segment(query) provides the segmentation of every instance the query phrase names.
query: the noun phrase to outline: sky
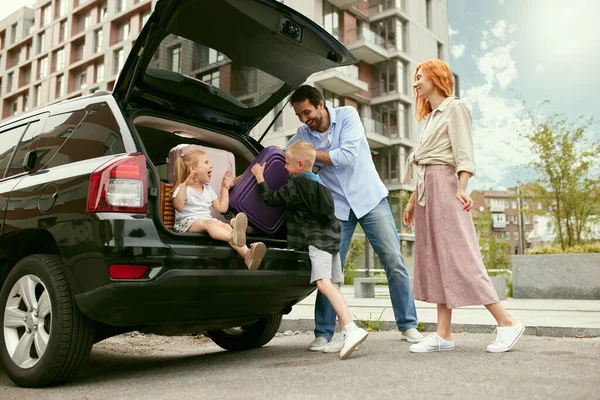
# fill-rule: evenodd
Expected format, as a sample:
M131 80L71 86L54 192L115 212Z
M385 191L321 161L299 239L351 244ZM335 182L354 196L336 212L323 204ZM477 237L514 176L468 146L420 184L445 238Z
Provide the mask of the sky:
M460 77L461 97L471 108L474 120L473 133L477 171L469 184L469 189L504 189L534 178L531 171L522 167L532 158L526 144L519 137L519 131L528 128L521 99L532 109L545 99L551 102L541 111L547 114L555 112L563 113L572 121L581 115L593 116L597 121L589 135L594 139L600 139L600 110L595 101L600 88L598 69L600 65L600 0L448 0L448 12L450 43L450 66ZM33 6L34 0L0 0L0 20L23 6Z
M597 120L589 135L594 140L600 139L600 111L595 102L600 88L598 69L600 65L600 0L448 0L448 11L450 42L450 66L460 77L461 97L472 110L474 125L473 133L477 171L469 184L470 189L509 188L533 178L531 171L521 166L530 161L532 156L526 143L519 138L519 131L528 127L521 99L531 108L548 99L550 104L540 110L541 116L560 112L573 121L580 115L592 116Z

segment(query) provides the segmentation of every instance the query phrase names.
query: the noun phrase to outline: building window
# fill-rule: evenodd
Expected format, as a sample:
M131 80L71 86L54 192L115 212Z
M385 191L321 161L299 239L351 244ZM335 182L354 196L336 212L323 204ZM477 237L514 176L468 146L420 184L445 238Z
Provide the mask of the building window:
M517 232L512 233L515 235L513 236L515 241L518 241L519 239L519 233Z
M382 180L387 184L400 183L400 170L401 150L400 146L391 146L389 147L381 148L378 154L376 154L373 158L376 168Z
M40 86L39 84L34 86L34 107L37 107L41 105L41 84Z
M117 38L118 41L123 41L129 39L130 31L130 27L129 22L125 22L118 27Z
M401 93L406 94L408 77L408 72L406 64L399 60L388 60L377 64L374 64L372 68L373 72L371 85L372 91L372 95L375 97L395 93Z
M75 53L74 55L75 61L79 61L83 59L85 55L85 41L81 41L80 43L75 45Z
M18 24L16 23L12 25L11 25L10 43L11 45L15 43L17 40L17 30Z
M55 54L55 71L58 71L64 68L64 49L59 49Z
M224 60L224 55L216 50L215 49L209 48L209 59L208 63L211 64L213 64Z
M104 30L100 29L94 32L94 39L95 43L94 45L95 53L99 53L102 51L103 43L103 31Z
M220 73L218 69L217 69L201 75L199 79L204 82L215 87L219 88L220 82Z
M104 5L99 8L99 15L100 21L104 21L106 19L107 15L107 7L108 6Z
M98 83L103 81L104 79L104 64L100 64L96 66L95 75L95 82Z
M14 89L14 82L15 84L14 77L14 73L12 72L7 75L7 92L12 92Z
M41 32L43 33L38 34L37 41L37 54L38 54L42 53L45 49L46 46L45 45L46 37L45 32Z
M505 232L505 240L508 241L509 241L511 236L510 233L511 232Z
M147 22L150 16L150 14L151 13L147 12L143 14L142 14L141 18L141 22L140 31Z
M42 8L42 26L45 26L50 24L52 20L52 14L51 16L52 8L51 4L49 4L49 5Z
M441 60L445 59L444 58L444 51L443 44L440 42L438 42L437 45L437 58Z
M49 72L49 65L48 58L47 56L40 59L39 64L39 78L42 79L47 77Z
M426 0L426 24L427 28L432 29L433 22L432 19L433 18L432 13L432 0Z
M18 112L18 100L16 100L12 102L11 107L11 115L16 115Z
M171 60L171 69L172 71L180 73L181 71L181 46L176 46L172 48L171 48L170 52Z
M87 73L88 72L84 71L79 75L79 88L82 89L86 88L87 86Z
M117 11L120 12L126 9L127 7L127 0L117 0Z
M113 73L116 74L120 71L124 63L124 51L121 47L121 49L115 50L114 53L114 61L113 65L114 65Z
M327 106L329 107L336 108L341 106L343 102L343 101L342 97L328 90L323 90L323 95Z
M390 138L398 137L398 103L388 103L379 105L372 106L372 115L375 122L375 132Z
M517 207L517 203L514 199L512 202L512 209L516 209Z
M66 21L62 21L60 24L59 31L59 42L63 42L66 41L67 35L67 23Z
M371 24L371 29L376 36L381 39L381 43L377 43L389 50L398 49L405 52L405 32L404 23L400 20L396 18L391 18Z
M58 0L58 4L59 16L61 17L67 14L67 0Z
M58 77L57 75L56 88L56 97L59 98L64 96L65 94L65 82L64 75L59 75Z
M323 25L326 31L339 40L340 38L340 28L341 12L334 6L328 2L324 2L323 7Z
M29 110L29 98L27 94L26 93L23 97L23 107L26 112Z

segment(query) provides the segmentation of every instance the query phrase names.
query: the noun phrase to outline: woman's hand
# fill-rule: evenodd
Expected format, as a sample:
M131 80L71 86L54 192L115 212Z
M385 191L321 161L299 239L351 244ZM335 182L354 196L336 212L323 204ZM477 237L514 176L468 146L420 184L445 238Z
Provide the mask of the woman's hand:
M473 205L473 201L469 195L468 195L464 189L460 188L457 191L456 196L457 200L464 206L463 209L465 211L470 212Z
M414 224L414 213L415 209L413 201L409 201L406 206L404 210L403 217L403 221L406 227L410 230Z
M222 180L222 188L229 189L230 189L233 184L233 180L231 171L229 170L225 172L225 173Z

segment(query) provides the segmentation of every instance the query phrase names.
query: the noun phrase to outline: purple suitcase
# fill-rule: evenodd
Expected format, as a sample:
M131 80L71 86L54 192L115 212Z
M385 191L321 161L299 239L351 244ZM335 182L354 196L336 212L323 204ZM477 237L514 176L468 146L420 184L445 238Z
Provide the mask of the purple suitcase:
M230 191L230 207L247 215L250 224L256 228L266 233L271 234L277 233L283 227L285 220L285 209L267 206L262 198L260 191L255 178L250 171L252 166L257 163L261 164L267 162L264 173L265 179L271 190L278 189L284 185L288 178L288 173L285 167L285 160L283 150L275 146L271 146L263 149L242 175L238 181Z

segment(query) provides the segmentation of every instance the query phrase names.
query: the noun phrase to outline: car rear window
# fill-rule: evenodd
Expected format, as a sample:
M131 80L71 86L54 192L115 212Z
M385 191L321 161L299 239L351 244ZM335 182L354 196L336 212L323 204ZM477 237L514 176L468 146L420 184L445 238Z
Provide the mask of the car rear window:
M179 73L197 81L199 85L206 85L212 89L218 91L220 97L241 108L253 108L262 104L283 86L284 82L260 69L237 62L226 55L212 48L176 35L168 35L160 44L146 70L146 74L153 76L155 71L164 70Z

